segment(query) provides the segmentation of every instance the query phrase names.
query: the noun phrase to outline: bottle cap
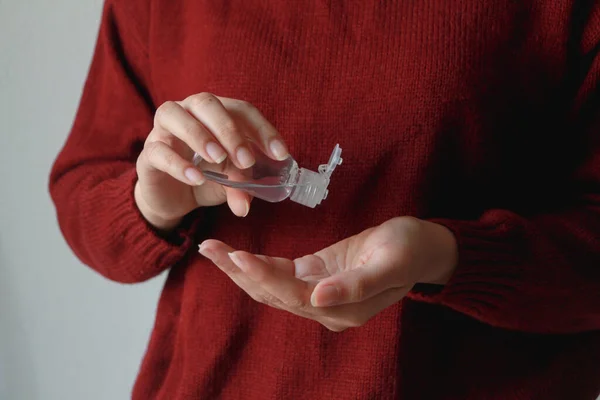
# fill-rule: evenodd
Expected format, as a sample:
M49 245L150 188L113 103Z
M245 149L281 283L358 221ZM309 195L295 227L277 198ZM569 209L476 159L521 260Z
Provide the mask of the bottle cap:
M337 166L342 164L343 160L341 156L342 151L339 145L340 144L336 144L332 153L329 160L328 164L319 166L319 172L325 174L330 177L334 170Z

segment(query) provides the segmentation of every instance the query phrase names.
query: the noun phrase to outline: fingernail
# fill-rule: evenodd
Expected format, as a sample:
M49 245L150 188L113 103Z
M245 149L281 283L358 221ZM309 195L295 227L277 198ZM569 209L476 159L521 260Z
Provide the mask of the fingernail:
M250 209L250 205L248 201L246 201L245 204L245 214L242 216L245 217L249 214Z
M328 285L318 289L318 302L316 295L312 302L314 306L321 307L332 306L337 304L339 300L340 296L340 292L338 288L334 285Z
M203 247L202 243L200 246L199 244L199 253L208 258L211 259L213 258L214 254L213 252Z
M283 160L287 158L289 155L289 153L286 147L281 140L277 139L273 139L275 140L272 140L269 147L274 156L279 160Z
M240 253L235 251L228 254L230 258L237 268L243 272L249 278L254 281L260 281L262 275L260 271L256 269L256 267L252 265L252 262L245 262L240 259L237 253Z
M241 147L237 150L236 155L237 159L241 167L245 169L250 167L255 163L255 159L254 155L250 152L250 150L245 147Z
M232 261L238 268L242 269L240 266L240 262L239 258L235 253L231 252L227 254L228 255Z
M204 181L203 177L199 171L193 168L187 168L184 173L187 179L191 182L196 185L200 185L205 182Z
M215 163L219 164L221 163L226 159L227 155L225 151L217 144L213 142L209 142L206 146L206 150L209 155Z

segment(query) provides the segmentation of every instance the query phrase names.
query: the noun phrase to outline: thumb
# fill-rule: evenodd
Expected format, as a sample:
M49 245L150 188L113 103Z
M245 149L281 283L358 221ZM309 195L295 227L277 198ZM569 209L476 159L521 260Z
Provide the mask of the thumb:
M373 297L397 285L394 286L393 265L366 265L355 269L346 271L320 281L314 289L311 296L311 304L315 307L325 307L351 303L358 303Z
M239 217L246 217L250 211L250 207L252 199L251 195L241 190L232 188L224 187L226 193L228 206L234 214Z

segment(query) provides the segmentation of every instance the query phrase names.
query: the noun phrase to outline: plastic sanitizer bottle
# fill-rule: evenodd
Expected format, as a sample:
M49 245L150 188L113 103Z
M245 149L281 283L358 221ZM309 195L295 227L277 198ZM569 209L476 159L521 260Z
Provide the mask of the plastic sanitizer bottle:
M270 202L281 202L289 197L291 201L313 208L328 196L328 187L332 173L336 167L342 163L341 148L336 145L327 164L320 165L317 172L299 167L297 163L291 156L282 161L273 160L264 154L254 143L250 142L250 147L256 158L256 163L250 168L241 170L233 166L231 162L227 161L226 174L205 169L200 165L203 161L200 155L194 154L193 164L200 166L206 179L228 187L239 189L247 192L257 198Z

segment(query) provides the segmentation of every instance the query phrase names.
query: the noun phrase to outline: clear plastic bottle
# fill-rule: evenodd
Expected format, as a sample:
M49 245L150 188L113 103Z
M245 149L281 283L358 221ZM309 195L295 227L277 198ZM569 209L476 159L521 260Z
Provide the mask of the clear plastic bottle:
M297 163L291 156L282 161L277 161L268 157L254 144L250 142L251 148L257 161L252 167L242 170L238 169L230 162L225 166L226 174L202 168L202 159L198 154L194 155L193 161L196 166L200 166L206 178L221 185L246 191L255 197L270 202L279 202L288 198L292 201L313 208L328 196L327 188L329 184L331 175L335 168L342 163L341 148L336 145L327 164L320 165L317 172L299 167Z

